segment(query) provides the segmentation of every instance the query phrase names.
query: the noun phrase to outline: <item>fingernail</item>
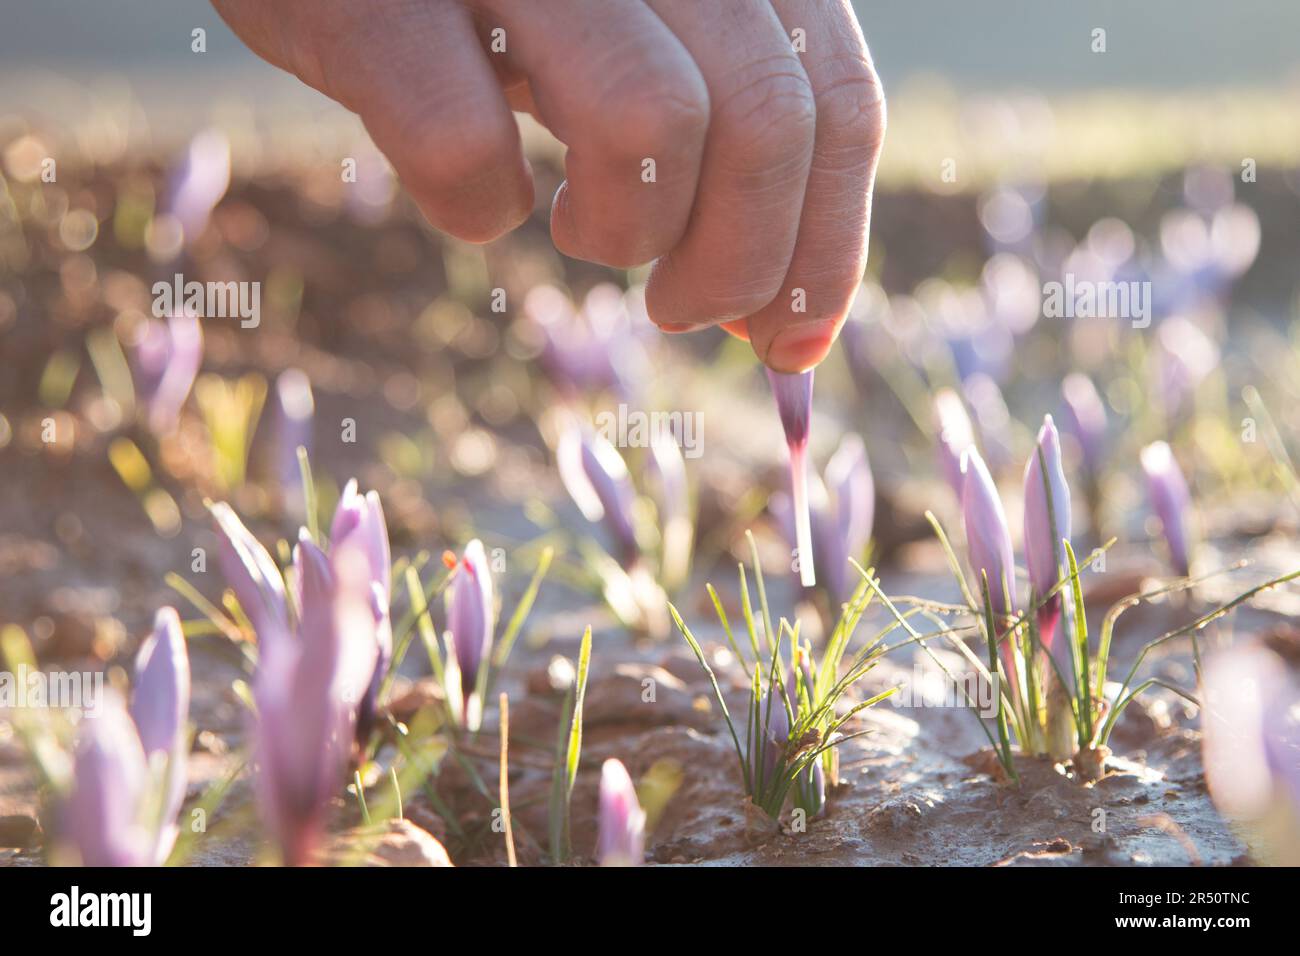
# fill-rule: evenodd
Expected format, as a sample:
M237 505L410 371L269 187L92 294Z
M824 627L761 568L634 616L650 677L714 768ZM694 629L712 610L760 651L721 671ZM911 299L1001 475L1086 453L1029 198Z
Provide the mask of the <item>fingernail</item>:
M778 332L770 344L765 361L774 370L790 373L802 372L816 365L826 356L834 339L836 324L833 320L789 327Z
M669 334L678 334L691 331L695 326L688 323L667 323L659 326L662 331Z

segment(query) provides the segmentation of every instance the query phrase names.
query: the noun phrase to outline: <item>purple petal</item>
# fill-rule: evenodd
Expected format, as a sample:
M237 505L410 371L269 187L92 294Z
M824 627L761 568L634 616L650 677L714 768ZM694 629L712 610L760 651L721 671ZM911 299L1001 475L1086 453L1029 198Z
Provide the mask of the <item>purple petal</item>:
M187 782L187 724L190 698L190 671L186 645L178 615L172 607L163 607L156 615L154 632L142 645L135 662L136 679L131 704L131 710L146 757L153 760L155 754L163 754L167 763L166 791L162 808L157 859L160 863L169 852L176 836L175 819L184 800Z
M569 423L562 432L557 448L557 463L562 483L587 520L604 524L614 541L620 562L627 568L636 562L640 552L632 520L632 509L636 494L624 461L612 444L601 435L585 430L577 423Z
M1186 521L1190 498L1187 484L1168 444L1162 441L1146 446L1140 454L1141 464L1146 477L1149 497L1152 509L1160 520L1175 572L1186 578L1190 569L1189 548Z
M1090 378L1080 373L1072 373L1066 377L1062 384L1063 410L1062 428L1078 442L1084 467L1092 476L1100 473L1107 428L1107 416L1104 404Z
M1036 446L1026 465L1024 477L1024 550L1031 584L1038 596L1046 595L1057 583L1060 569L1067 563L1063 540L1069 538L1071 531L1071 501L1062 465L1059 435L1049 414L1039 431ZM1047 483L1046 488L1039 455L1047 464ZM1047 491L1050 487L1050 509Z
M482 542L475 538L467 546L451 587L446 593L448 627L452 636L452 646L461 676L461 686L466 707L476 687L479 669L488 656L492 645L494 626L493 584Z
M814 370L793 374L780 373L766 368L767 375L777 404L778 411L787 442L792 447L803 447L807 442L810 428L811 406L814 376Z
M963 457L964 484L962 502L970 563L978 581L982 574L987 577L994 614L1000 618L1016 613L1016 607L1013 550L1006 517L995 485L982 458L974 448L968 448Z
M942 389L934 394L933 404L938 434L938 453L941 472L960 501L963 493L964 479L962 469L962 454L974 445L973 428L961 398L952 389Z
M227 584L233 589L241 607L253 626L262 648L290 633L288 606L283 577L275 563L265 549L247 529L227 503L219 502L210 508L219 533L219 560Z
M599 793L597 859L602 866L638 866L644 859L645 822L646 816L639 803L633 783L624 765L616 759L607 759L602 766Z
M78 852L83 866L140 866L154 864L157 840L143 820L149 785L148 765L135 727L119 695L109 688L98 716L83 721L74 762L72 788L58 815L63 836Z

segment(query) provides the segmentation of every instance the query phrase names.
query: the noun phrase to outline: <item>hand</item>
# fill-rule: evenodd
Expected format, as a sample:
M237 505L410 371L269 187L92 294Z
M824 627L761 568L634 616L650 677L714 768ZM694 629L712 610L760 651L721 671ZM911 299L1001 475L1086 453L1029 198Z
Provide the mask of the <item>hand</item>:
M853 300L865 265L872 185L885 127L884 96L848 0L213 0L220 15L256 53L356 112L432 225L465 240L486 243L522 223L533 209L533 184L511 109L531 112L567 146L566 178L553 199L550 230L560 252L617 268L655 261L646 291L652 321L669 332L720 324L751 341L757 356L777 371L801 371L824 359Z

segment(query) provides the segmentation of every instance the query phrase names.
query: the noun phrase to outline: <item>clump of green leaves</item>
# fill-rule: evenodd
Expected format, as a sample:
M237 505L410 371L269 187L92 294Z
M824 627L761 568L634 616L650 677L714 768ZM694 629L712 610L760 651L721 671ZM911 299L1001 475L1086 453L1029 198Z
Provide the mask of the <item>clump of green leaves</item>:
M897 691L896 687L841 709L839 705L888 649L882 642L891 629L876 636L849 658L847 652L861 617L873 599L870 575L857 587L838 620L818 662L808 641L800 639L799 626L783 618L774 629L761 568L753 536L748 534L761 619L756 617L744 564L739 564L739 584L747 647L737 641L721 601L712 584L708 588L723 632L750 680L743 741L716 677L700 644L673 605L669 605L671 616L709 677L735 747L746 792L753 804L773 819L778 819L787 803L811 817L824 809L825 785L838 781L837 746L867 731L843 733L842 729L860 712Z

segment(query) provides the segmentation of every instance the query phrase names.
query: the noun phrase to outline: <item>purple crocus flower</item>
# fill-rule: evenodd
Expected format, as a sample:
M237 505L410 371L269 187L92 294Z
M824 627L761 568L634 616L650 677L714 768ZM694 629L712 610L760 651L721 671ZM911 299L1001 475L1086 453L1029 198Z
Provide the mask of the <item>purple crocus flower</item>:
M160 862L170 853L178 832L175 821L185 796L187 781L188 736L186 730L190 699L190 671L187 651L179 617L174 608L164 607L157 612L153 634L141 645L135 661L136 678L130 708L147 761L165 760L166 775L155 859Z
M153 634L143 643L136 659L135 687L129 710L116 690L107 689L99 715L84 719L74 760L72 787L58 814L63 840L74 848L83 866L160 866L171 851L178 832L176 818L185 797L187 748L186 724L190 697L189 662L178 616L169 606L158 611Z
M158 834L146 821L150 779L149 768L138 732L119 694L111 688L106 691L99 716L84 721L74 759L72 787L59 812L63 840L77 851L81 865L100 867L144 866L157 864Z
M978 580L987 578L992 616L999 631L1005 627L1008 619L1018 613L1015 591L1015 573L1012 543L1005 514L995 485L979 452L972 447L963 454L962 464L964 479L962 506L970 564ZM1015 694L1018 681L1012 642L1008 637L1000 643L1008 677Z
M132 366L136 395L149 429L157 435L164 436L175 431L183 405L190 392L201 365L203 353L203 336L198 317L187 313L179 313L164 320L151 319L144 322L132 352Z
M376 665L358 716L359 739L365 739L372 727L378 704L378 694L392 657L392 636L390 612L391 578L391 557L388 532L379 496L373 489L364 495L359 493L356 480L351 480L345 487L333 517L330 534L332 548L336 549L351 542L358 544L367 561L372 595L372 606L375 618L377 645Z
M945 388L937 391L932 399L938 438L938 457L941 472L960 501L963 494L964 479L962 465L963 452L975 445L973 428L962 399L951 389Z
M556 449L558 468L562 483L587 520L597 524L603 522L614 542L618 559L626 569L637 563L640 551L632 520L632 509L636 494L623 458L606 438L570 420L564 427Z
M1270 820L1290 829L1289 839L1279 839L1277 848L1293 864L1300 862L1300 689L1280 657L1261 645L1250 645L1221 652L1207 661L1204 684L1203 749L1206 780L1215 803L1226 815L1243 820L1261 822Z
M1026 465L1024 477L1024 522L1023 527L1025 558L1035 603L1042 600L1058 583L1061 571L1068 563L1064 542L1071 534L1071 502L1062 464L1059 436L1051 416L1047 415L1038 434L1036 446ZM1060 619L1063 599L1059 591L1038 608L1037 616L1041 643L1051 652L1056 629ZM1046 483L1043 468L1044 461L1046 465Z
M447 643L448 658L453 665L451 679L459 673L459 686L447 689L454 695L459 694L459 709L466 726L473 730L478 728L482 703L477 693L480 670L485 667L491 651L495 626L494 584L482 542L475 538L468 543L445 597L449 636Z
M267 551L245 526L228 504L220 501L209 508L219 531L219 560L226 582L233 590L241 608L248 617L262 647L291 633L289 609L282 574Z
M767 791L783 763L785 748L789 740L790 720L783 698L788 692L788 688L779 688L775 696L768 689L761 692L756 703L757 713L757 725L756 729L760 735L757 741L749 739L747 749L756 776L754 787L756 791Z
M600 866L638 866L643 862L644 852L646 814L640 805L633 782L624 765L618 759L607 759L602 766L599 792L597 858Z
M1100 474L1107 428L1107 415L1104 404L1090 378L1081 373L1070 373L1062 382L1062 430L1073 436L1079 447L1082 464L1087 473L1095 477Z
M191 141L181 162L172 174L163 208L181 224L185 240L189 242L201 235L205 229L213 210L225 195L230 183L230 145L224 134L214 129L207 129L198 133Z
M793 374L779 373L767 368L767 374L774 396L789 450L791 483L791 499L794 512L800 580L804 587L815 586L815 557L812 540L807 470L807 448L810 426L814 370Z
M264 817L287 865L300 865L312 862L323 831L329 801L339 785L353 744L357 709L373 675L377 653L372 583L368 556L360 543L345 540L327 556L308 538L302 537L294 553L303 610L295 638L268 642L260 656L254 684L257 718L255 733L258 794Z
M662 558L661 565L661 581L670 592L684 583L689 573L694 530L685 462L681 450L673 435L657 430L651 439L651 463L658 480L658 494L656 500L659 513Z
M275 382L273 411L274 475L280 486L282 499L289 514L299 521L305 518L302 480L297 451L301 446L311 453L314 412L314 400L310 380L301 369L289 368L280 373Z
M1168 444L1161 440L1143 448L1139 458L1146 478L1149 499L1152 509L1160 521L1173 567L1179 576L1186 577L1190 574L1189 541L1186 523L1190 500L1188 486Z
M592 287L579 311L563 290L547 284L534 285L524 300L524 313L542 335L541 363L552 383L565 394L578 395L609 389L625 396L631 392L628 382L637 380L637 368L642 364L643 354L621 290L609 282Z

